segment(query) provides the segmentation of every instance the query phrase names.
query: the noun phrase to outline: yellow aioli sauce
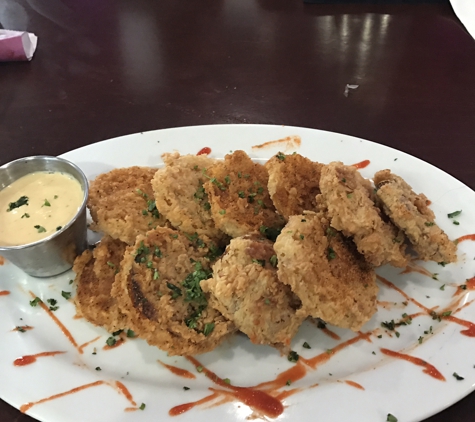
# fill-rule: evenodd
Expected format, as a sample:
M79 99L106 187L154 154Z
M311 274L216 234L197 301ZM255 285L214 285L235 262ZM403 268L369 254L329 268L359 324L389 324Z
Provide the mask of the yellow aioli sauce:
M70 222L78 211L82 203L84 194L80 184L73 176L59 172L35 172L22 177L0 191L0 246L16 246L32 243L52 235Z

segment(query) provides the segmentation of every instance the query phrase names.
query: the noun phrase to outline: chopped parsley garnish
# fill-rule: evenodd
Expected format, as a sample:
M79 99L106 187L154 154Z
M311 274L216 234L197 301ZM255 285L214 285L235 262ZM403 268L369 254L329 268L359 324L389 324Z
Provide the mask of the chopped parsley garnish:
M245 196L246 196L244 191L240 191L239 190L238 195L240 198L245 198Z
M30 306L34 307L37 306L38 303L42 303L42 300L38 297L34 297L36 298L31 301L30 302Z
M286 381L286 385L289 386L290 386L292 382L290 379Z
M61 294L66 300L70 299L71 297L71 292L62 291Z
M460 225L460 223L458 221L454 220L453 223L455 225Z
M112 336L110 337L106 340L106 342L107 346L112 347L117 343L117 340Z
M276 156L280 161L284 161L285 159L285 155L283 153L279 152Z
M144 410L146 407L145 403L142 403L139 408L140 410Z
M276 255L272 255L269 260L270 263L273 268L277 267L278 260Z
M95 370L97 371L101 371L101 367L96 367Z
M62 226L57 226L56 229L56 231L58 231L62 229Z
M425 226L430 227L430 226L434 226L436 224L433 222L425 222L425 224L424 222Z
M203 333L206 337L207 336L214 330L215 326L215 324L213 323L207 323L204 328Z
M41 206L44 207L42 206L46 206L50 207L51 206L50 202L46 199L45 198L44 204Z
M336 235L336 231L333 228L329 227L326 230L326 236L328 237L332 237Z
M336 258L336 254L334 250L330 247L328 247L327 254L328 259L331 260L335 259Z
M107 261L107 265L111 268L115 268L115 264L109 261Z
M304 237L306 237L302 234L300 234L300 239L303 240L304 240Z
M461 381L459 380L464 380L464 377L463 377L459 375L455 372L454 371L453 376L454 376L456 380Z
M162 253L160 249L157 247L155 247L154 252L153 251L154 256L158 257L162 257Z
M17 326L16 329L17 331L22 333L26 332L25 328L21 326Z
M133 330L129 329L128 329L126 333L127 338L134 338L135 336L135 334Z
M10 203L9 204L9 208L8 206L7 212L11 212L12 210L20 207L24 205L28 205L28 202L29 198L25 196L21 196L17 201Z
M37 225L35 225L34 228L37 229L37 232L40 233L46 232L46 230L43 226Z
M30 218L30 215L28 213L24 213L21 217L22 218Z
M231 384L231 380L229 378L225 378L223 381L227 384Z
M422 344L424 337L420 336L418 339L419 344Z
M392 320L388 322L382 322L381 325L382 327L387 329L391 331L394 331L395 329L395 324L394 320Z
M386 422L398 422L398 419L393 415L389 413L387 414L387 418Z
M290 362L294 362L294 363L298 361L299 360L299 356L297 352L293 351L290 351L287 357Z
M149 247L145 246L143 241L142 240L139 247L136 251L135 262L138 263L144 263L146 262L146 258L150 251Z
M444 267L448 264L446 262L442 261L443 262L439 262L438 265L442 265L440 266Z
M205 190L202 184L200 184L197 190L194 195L194 198L201 200L205 198Z
M443 291L445 290L445 284L443 284L439 289Z
M180 288L171 283L167 282L166 284L168 288L172 291L172 298L175 299L180 296L182 296L182 292Z
M226 210L224 209L223 209L219 211L219 214L223 215L226 214Z
M204 368L201 366L197 366L196 369L199 373L203 372Z
M303 343L303 348L310 349L311 349L311 346L306 342Z
M460 211L457 211L447 214L448 218L453 218L460 215L462 211L463 210L458 210Z
M228 184L228 186L231 182L231 180L229 176L225 176L224 181L225 179L226 184Z
M346 178L342 178L341 181L341 182L346 183Z
M265 265L265 260L263 259L252 259L252 262L262 266L263 268Z
M352 194L350 193L349 193L346 195L348 199L351 199L352 198Z
M445 312L444 312L440 315L443 317L447 317L451 315L452 311L447 311Z
M50 298L51 299L47 299L47 303L51 304L50 305L49 309L52 311L57 311L55 310L59 309L59 306L56 306L57 302L57 300Z
M54 195L54 199L57 199L58 197L58 195Z
M188 391L186 390L190 390L190 387L185 386L184 385L183 390Z
M211 276L211 271L203 269L201 262L194 262L195 267L193 272L189 274L182 283L182 284L185 289L184 302L190 302L191 311L188 316L184 321L187 326L192 329L197 329L198 320L201 316L203 310L206 309L208 302L200 286L200 281L207 279ZM204 330L208 330L208 335L212 330L210 324L207 329L205 324ZM212 328L214 329L214 324Z
M159 273L157 269L154 269L153 278L153 280L157 280L159 277Z

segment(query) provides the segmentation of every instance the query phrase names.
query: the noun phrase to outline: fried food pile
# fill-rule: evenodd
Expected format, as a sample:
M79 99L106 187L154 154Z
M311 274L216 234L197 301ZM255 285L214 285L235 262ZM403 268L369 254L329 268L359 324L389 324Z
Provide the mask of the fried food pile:
M92 251L88 250L76 259L74 266L76 291L75 300L77 312L90 322L112 332L131 330L140 338L172 355L193 355L211 351L227 337L238 331L246 334L253 343L273 346L284 352L289 350L291 342L305 318L317 318L333 325L357 331L376 313L378 289L374 268L387 264L403 268L413 259L450 263L456 261L456 246L438 226L425 194L416 194L404 180L387 169L375 173L374 183L364 178L355 167L336 162L325 164L314 162L296 153L289 155L278 153L263 165L256 163L243 151L236 151L219 160L208 157L167 153L162 156L165 166L159 169L136 167L117 169L101 175L91 182L88 205L93 221L92 228L103 233L103 239Z

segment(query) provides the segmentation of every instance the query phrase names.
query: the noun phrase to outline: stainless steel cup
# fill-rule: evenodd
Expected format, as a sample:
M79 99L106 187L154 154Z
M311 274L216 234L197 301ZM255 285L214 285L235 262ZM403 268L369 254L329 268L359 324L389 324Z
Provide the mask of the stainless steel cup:
M71 221L60 230L46 238L40 240L36 242L17 246L0 246L0 254L31 276L40 277L47 277L57 275L70 269L76 256L83 252L87 246L86 204L88 195L88 182L84 173L74 164L65 159L49 156L34 156L16 160L0 167L0 191L18 179L30 173L41 171L62 172L73 176L80 184L83 191L83 201L77 213Z

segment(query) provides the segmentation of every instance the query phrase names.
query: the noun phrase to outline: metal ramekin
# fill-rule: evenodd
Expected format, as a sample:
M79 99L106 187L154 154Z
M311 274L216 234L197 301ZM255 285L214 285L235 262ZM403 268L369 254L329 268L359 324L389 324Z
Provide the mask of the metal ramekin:
M16 246L0 246L0 254L31 276L40 277L48 277L60 274L70 269L76 257L86 249L87 242L86 204L88 196L88 182L86 176L76 165L65 159L49 156L34 156L19 159L6 164L0 167L0 191L6 187L27 174L40 171L62 172L73 176L80 184L83 191L83 199L79 210L70 222L55 233L41 240L28 244Z

